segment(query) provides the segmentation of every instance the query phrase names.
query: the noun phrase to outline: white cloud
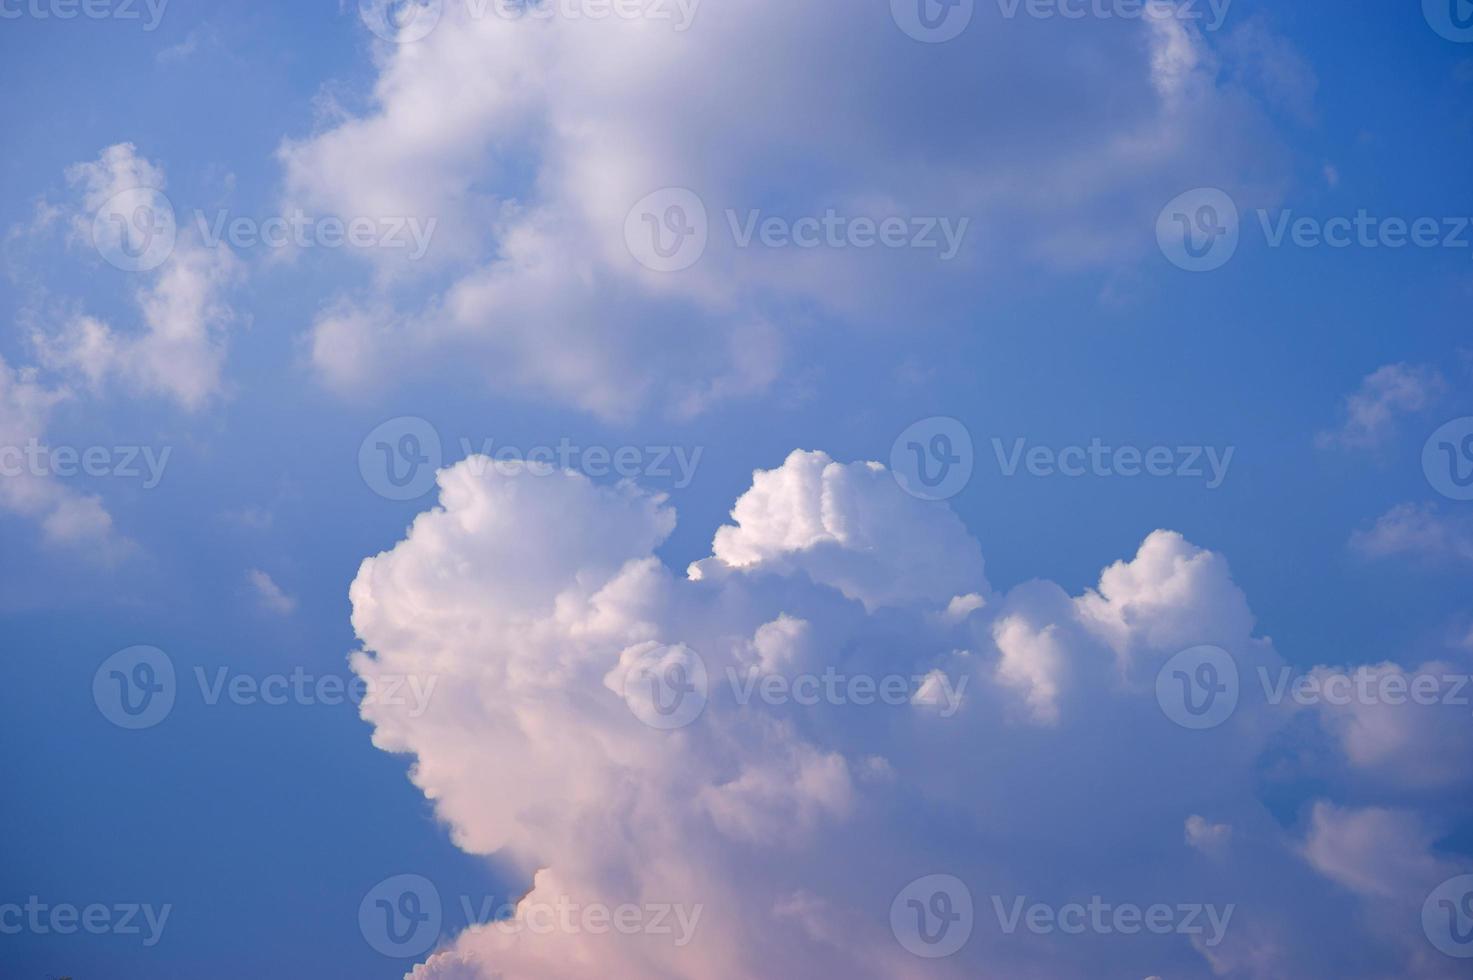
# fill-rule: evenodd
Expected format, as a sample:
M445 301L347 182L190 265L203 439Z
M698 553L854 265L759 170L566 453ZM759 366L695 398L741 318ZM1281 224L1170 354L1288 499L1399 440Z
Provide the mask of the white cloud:
M1187 819L1185 826L1185 839L1190 846L1206 855L1217 857L1223 856L1229 848L1232 838L1232 826L1225 824L1214 824L1201 816L1194 814Z
M71 397L64 389L49 389L39 381L35 368L13 369L0 357L0 483L0 508L39 522L46 540L105 561L112 561L129 550L129 544L114 533L111 517L96 496L79 494L56 480L44 463L33 463L30 457L47 450L46 423L53 407Z
M1320 806L1305 836L1276 822L1252 791L1267 747L1292 733L1293 714L1245 698L1221 729L1189 732L1171 723L1156 702L1155 675L1180 648L1211 642L1231 652L1244 676L1283 665L1268 642L1252 636L1252 616L1220 557L1160 531L1078 598L1047 582L1028 583L983 603L952 601L985 590L980 552L944 505L913 501L878 464L839 464L820 453L795 453L776 470L757 474L706 559L678 578L653 555L675 523L664 499L570 474L542 478L467 461L440 473L441 505L419 516L398 546L364 562L351 591L361 676L434 674L440 681L432 709L419 715L392 704L364 704L378 747L415 755L413 777L466 851L497 856L511 875L536 883L526 902L676 903L703 909L692 943L677 948L667 936L471 929L413 972L421 980L508 978L731 980L753 976L956 977L986 975L1073 978L1120 976L1362 977L1454 975L1415 955L1420 882L1438 866L1421 825ZM1059 902L1096 894L1119 901L1237 903L1226 941L1214 947L1176 937L1004 934L995 922L991 897ZM727 678L757 664L780 672L967 680L967 696L951 717L909 701L888 705L821 698L815 705L739 697ZM944 870L972 887L978 922L967 946L950 960L919 961L890 937L890 903L907 882ZM652 665L678 665L688 681L699 663L709 680L700 716L673 731L647 726L620 695ZM1390 926L1346 933L1343 919L1369 902ZM1231 827L1232 861L1186 860L1188 851L1226 848ZM932 550L929 573L913 554Z
M897 29L883 3L841 15L820 5L748 0L701 6L689 31L659 20L472 17L473 5L446 3L439 28L418 43L375 48L378 71L370 109L280 147L288 202L321 212L439 218L437 236L427 262L365 250L378 273L377 289L343 298L317 321L310 346L316 369L334 387L356 387L452 365L494 385L570 402L604 416L625 417L650 406L677 416L701 411L715 401L762 392L781 374L787 330L835 316L866 325L914 324L951 298L993 289L1017 261L1063 269L1114 268L1144 255L1159 207L1184 188L1204 183L1256 191L1274 185L1279 151L1261 109L1242 88L1219 79L1219 58L1195 27L1173 18L1110 22L1007 20L982 3L967 34L945 46L919 45ZM842 216L971 219L964 250L952 263L923 250L737 248L727 212L822 217L830 207ZM702 260L681 273L652 273L633 260L625 240L626 215L647 194L671 187L689 188L703 200L711 232ZM1063 32L1091 43L1059 44Z
M1446 387L1446 382L1436 369L1428 366L1399 363L1381 367L1366 377L1357 391L1346 397L1343 409L1344 421L1337 430L1322 432L1316 439L1323 448L1335 447L1350 450L1376 449L1384 445L1394 433L1398 417L1420 411L1430 406Z
M1445 559L1461 562L1473 562L1473 520L1466 516L1446 514L1434 504L1406 504L1396 506L1376 520L1372 528L1354 531L1349 544L1354 551L1368 558L1380 559L1406 557L1436 560Z
M249 569L246 574L246 580L255 593L258 600L263 608L280 615L287 615L295 611L297 604L296 600L281 589L268 573L258 569Z
M222 392L228 328L236 317L222 295L241 273L238 261L227 247L209 248L194 240L192 229L182 227L171 255L155 270L145 273L146 282L133 294L144 329L133 332L120 332L97 316L74 314L53 331L35 330L32 337L43 365L71 373L96 388L115 378L131 391L168 397L187 409L197 409ZM92 243L94 215L116 195L139 188L164 189L164 170L138 154L134 145L125 143L106 148L96 161L70 167L67 177L82 197L72 217L73 236L80 242Z

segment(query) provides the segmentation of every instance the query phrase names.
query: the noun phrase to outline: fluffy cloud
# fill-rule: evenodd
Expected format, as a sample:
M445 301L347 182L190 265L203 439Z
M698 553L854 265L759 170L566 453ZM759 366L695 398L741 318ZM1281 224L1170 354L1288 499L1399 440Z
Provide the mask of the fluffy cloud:
M1473 521L1467 517L1446 514L1434 504L1408 504L1396 506L1376 520L1370 528L1353 532L1350 542L1351 549L1368 558L1410 557L1434 560L1446 559L1458 562L1473 562Z
M38 379L35 368L13 369L0 357L0 509L38 521L47 540L74 549L85 549L93 556L107 560L119 556L128 544L114 534L111 516L96 496L79 494L57 481L44 463L46 422L53 407L71 396L63 389L46 388ZM33 457L44 460L39 464L32 462Z
M686 944L660 933L472 927L413 970L415 978L730 978L845 974L856 978L1002 976L1454 977L1454 962L1427 955L1417 910L1445 863L1432 855L1434 838L1413 813L1390 817L1324 803L1309 810L1304 828L1276 820L1255 793L1264 754L1306 717L1247 696L1221 728L1191 732L1171 722L1157 700L1156 674L1182 648L1211 642L1233 655L1245 678L1281 667L1222 558L1160 531L1080 597L1042 581L994 595L983 577L981 549L944 506L911 499L878 464L841 464L820 453L796 452L778 469L757 474L706 558L678 577L654 555L676 519L664 498L566 473L548 475L463 463L440 473L441 505L419 516L398 546L365 562L351 589L359 675L439 677L430 711L364 702L378 747L415 755L413 777L466 851L494 856L531 887L518 915L548 904L677 905L700 916ZM1058 906L1098 896L1109 902L1234 905L1225 933L1130 936L1006 930L1001 923L1018 899ZM941 872L967 883L976 916L969 943L952 957L926 961L906 951L890 908L909 882ZM1347 934L1344 917L1371 910L1384 925ZM958 695L950 715L924 703L940 690ZM881 682L893 676L903 697L876 698ZM914 554L929 548L933 563L924 573Z
M674 414L696 413L714 401L764 390L782 370L787 326L843 317L852 328L921 323L955 297L975 298L1021 260L1056 269L1113 268L1141 256L1162 203L1203 182L1254 195L1277 182L1279 151L1260 104L1227 68L1269 46L1273 65L1287 58L1285 43L1261 27L1218 52L1191 22L1170 18L1101 21L1006 19L990 4L977 4L970 29L947 45L919 44L896 27L884 2L847 12L774 0L701 5L687 31L659 18L504 17L505 3L446 3L437 29L416 43L376 47L378 74L369 109L280 148L290 203L343 215L436 217L441 221L429 261L411 264L387 252L371 253L379 288L340 299L316 322L312 358L325 380L339 387L365 386L390 374L454 364L494 382L620 417L650 405ZM962 240L954 262L923 249L739 247L749 217L822 218L831 210L841 218L948 219ZM634 260L625 224L637 203L666 188L686 188L700 198L709 219L709 238L700 261L680 272L654 272Z
M1383 366L1366 377L1356 392L1346 397L1343 408L1343 421L1338 429L1319 433L1319 446L1358 450L1381 448L1394 433L1398 417L1417 412L1431 405L1447 386L1440 372L1429 366L1400 363Z
M209 248L194 239L192 228L183 228L171 252L133 295L143 326L138 332L120 332L99 318L83 314L72 315L56 329L35 331L32 338L44 365L79 377L95 388L114 378L131 391L166 397L193 411L221 392L227 330L235 315L222 296L239 274L239 263L228 248ZM107 147L96 161L74 165L67 176L81 198L71 220L74 238L90 244L98 232L93 218L119 196L143 188L161 192L165 186L164 170L139 155L131 143Z

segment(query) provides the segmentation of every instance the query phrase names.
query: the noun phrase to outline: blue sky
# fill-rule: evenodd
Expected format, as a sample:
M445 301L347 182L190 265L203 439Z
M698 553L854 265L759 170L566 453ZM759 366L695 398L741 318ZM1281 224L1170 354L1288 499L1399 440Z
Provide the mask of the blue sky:
M556 17L475 20L454 4L427 38L399 45L375 38L355 4L169 0L154 31L143 20L40 17L14 0L0 6L0 435L14 443L170 451L156 487L140 477L0 478L6 784L1 902L172 906L158 943L26 929L0 936L0 961L16 976L402 976L422 960L377 952L360 926L359 905L376 884L399 873L433 880L445 902L443 960L422 977L487 976L496 951L458 939L461 897L515 899L549 866L565 888L605 889L639 874L590 861L573 828L605 833L632 869L658 864L579 788L633 786L676 811L692 797L532 743L549 694L491 694L497 653L466 646L461 628L544 636L554 620L523 621L567 582L605 582L649 550L686 594L685 568L712 561L700 597L630 610L660 627L650 636L713 645L779 614L805 616L861 659L873 637L924 637L947 598L976 590L978 616L934 644L975 644L979 702L1017 762L978 752L953 800L919 776L889 795L857 774L888 740L915 748L933 738L844 715L784 721L805 737L778 750L736 719L728 734L764 758L843 758L856 789L815 801L721 796L754 761L690 741L678 769L721 772L706 816L733 841L692 866L745 868L734 907L772 900L780 845L767 817L813 834L790 862L830 906L866 884L830 872L873 846L970 880L982 923L991 889L960 869L996 869L996 880L1088 898L1089 876L1144 902L1181 887L1241 902L1240 923L1264 892L1299 898L1294 942L1249 927L1234 942L1284 955L1256 974L1252 956L1163 947L977 939L950 959L911 966L1078 976L1091 956L1126 976L1268 976L1307 967L1318 931L1337 915L1398 922L1422 875L1473 872L1473 798L1466 766L1410 777L1405 760L1356 747L1361 724L1413 758L1466 757L1469 709L1448 722L1343 724L1325 711L1314 734L1301 715L1245 762L1232 755L1232 802L1183 788L1174 829L1204 798L1239 840L1279 836L1295 870L1256 852L1233 881L1127 873L1119 859L1157 841L1099 833L1045 848L1047 829L995 862L986 848L1010 839L976 815L1057 764L1066 808L1091 783L1067 761L1093 742L1078 717L1134 719L1137 702L1095 704L1092 668L1059 666L1051 654L1010 652L1005 625L1062 616L1046 582L1062 595L1102 591L1101 569L1128 560L1160 528L1225 564L1092 635L1086 612L1058 620L1065 665L1110 648L1130 683L1197 641L1230 648L1247 675L1265 639L1294 670L1390 663L1457 674L1473 663L1473 504L1440 493L1423 468L1434 430L1473 414L1473 228L1457 247L1272 246L1262 221L1433 217L1447 234L1473 213L1473 46L1440 37L1417 4L1291 6L1235 0L1218 31L1191 21L1007 18L981 0L969 27L941 45L909 38L883 2L787 13L703 1L687 29ZM673 530L594 485L525 495L463 466L450 518L488 508L506 523L406 530L437 493L391 501L359 467L364 440L386 420L422 419L439 434L447 467L468 445L666 448L699 455L692 477L640 475L679 514ZM364 713L349 704L206 704L195 668L254 678L367 674L410 663L443 685L424 719ZM202 242L194 213L435 219L422 260L399 248L300 248ZM956 258L928 249L740 247L727 214L970 222ZM843 464L891 460L897 435L924 419L960 421L973 443L970 480L944 503L910 497ZM1222 479L1005 472L997 453L1027 446L1233 450ZM168 195L180 243L157 270L112 266L84 232L113 193L145 185ZM130 732L106 718L92 696L98 666L138 644L167 653L180 678L177 704L160 725ZM1221 268L1189 273L1156 240L1166 202L1197 188L1223 188L1240 213L1238 251ZM652 271L623 227L644 194L693 189L707 212L709 245L688 270ZM1455 976L1463 962L1393 931L1324 954L1322 976ZM838 541L797 543L813 482L794 450L826 453ZM625 959L610 975L736 976L705 957ZM1172 646L1184 618L1211 624L1241 589L1255 623ZM1125 770L1190 764L1189 737L1164 734ZM591 718L547 710L547 726L598 745L618 740ZM798 939L774 938L784 971L829 961ZM510 961L525 975L573 975L555 951ZM749 939L755 926L716 918L714 950ZM1407 853L1387 883L1365 853ZM105 324L103 354L77 341L81 323ZM395 549L349 598L363 559ZM1104 798L1142 788L1123 775L1097 790ZM1024 686L1022 717L999 694ZM753 488L755 471L774 471L773 487Z

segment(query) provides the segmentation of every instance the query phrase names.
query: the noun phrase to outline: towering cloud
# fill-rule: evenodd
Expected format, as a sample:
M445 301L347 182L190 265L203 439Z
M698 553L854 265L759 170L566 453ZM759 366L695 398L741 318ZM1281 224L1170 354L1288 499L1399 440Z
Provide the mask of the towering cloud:
M1250 610L1222 558L1160 531L1080 597L1042 581L997 593L984 577L981 549L946 507L907 496L882 466L797 451L777 469L758 473L707 557L679 576L655 555L676 520L667 502L628 485L599 487L580 475L461 464L440 473L441 506L419 516L398 546L365 562L351 590L362 677L434 675L440 680L431 710L365 703L379 748L414 754L413 777L467 852L494 856L530 887L516 921L548 908L680 909L686 929L629 928L481 926L454 938L413 972L417 978L663 978L1007 976L1454 977L1454 962L1430 951L1420 931L1420 900L1451 871L1414 813L1363 812L1326 801L1283 820L1259 799L1265 759L1302 743L1301 715L1250 691L1260 668L1271 676L1283 663L1267 641L1254 637ZM1183 648L1218 648L1243 679L1238 708L1217 727L1194 730L1171 720L1156 681ZM1126 935L1107 911L1103 929L1030 928L1026 908L1090 902L1173 909L1170 932ZM956 914L969 896L972 912L966 944L945 959L917 957L916 911ZM914 881L952 875L946 906L906 902ZM1374 916L1375 929L1345 930L1346 917Z

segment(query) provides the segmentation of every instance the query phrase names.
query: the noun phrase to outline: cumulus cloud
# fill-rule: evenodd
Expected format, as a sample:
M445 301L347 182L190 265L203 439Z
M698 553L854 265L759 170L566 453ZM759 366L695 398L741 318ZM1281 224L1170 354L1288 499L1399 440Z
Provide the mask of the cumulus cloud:
M1256 194L1277 184L1279 149L1260 103L1222 67L1273 43L1268 65L1283 62L1288 46L1265 29L1219 53L1193 24L1173 17L1104 21L1010 19L979 3L970 29L948 45L921 45L897 28L883 2L843 14L820 5L750 0L700 6L688 31L656 18L505 17L506 4L445 4L437 29L416 43L375 48L378 73L368 109L280 147L288 202L331 214L438 217L438 233L427 260L411 264L383 250L363 252L378 273L376 289L343 296L316 321L310 345L315 368L334 387L364 387L394 374L454 365L500 386L567 401L604 416L625 416L647 407L687 416L723 399L763 392L781 373L791 330L837 317L867 329L916 324L957 296L974 298L1019 260L1058 270L1115 268L1142 255L1163 202L1204 182ZM769 217L824 219L831 211L841 219L946 219L959 241L952 262L925 248L743 248L741 230ZM636 204L669 187L693 192L708 217L705 252L683 272L654 271L636 261L625 231Z
M1360 450L1380 448L1393 436L1398 418L1427 408L1444 392L1446 383L1440 372L1430 366L1399 363L1381 367L1366 377L1356 392L1346 397L1342 410L1343 420L1339 428L1320 433L1316 439L1321 447Z
M364 702L378 747L414 755L413 778L466 851L493 856L530 887L518 916L544 904L675 905L700 915L687 944L660 933L471 927L413 969L414 978L666 978L688 980L841 974L858 978L1000 976L1454 977L1452 964L1416 954L1418 893L1443 868L1418 817L1368 815L1326 802L1301 827L1276 821L1254 792L1265 751L1301 717L1247 697L1220 728L1191 732L1172 722L1157 699L1155 677L1181 648L1211 642L1231 654L1245 678L1283 665L1269 642L1254 636L1252 615L1223 558L1159 531L1079 597L1045 581L995 594L983 578L981 549L944 505L909 498L881 466L797 451L775 470L757 473L706 557L679 577L654 554L675 526L667 500L627 485L596 485L584 476L462 463L440 473L440 506L418 516L400 544L364 562L351 590L360 676L438 676L437 699L428 711ZM1112 902L1234 905L1225 935L1070 935L1004 928L1001 914L1020 897L1056 906L1096 896ZM954 875L969 888L976 919L967 945L950 958L926 961L907 952L890 909L908 883L936 872ZM966 692L950 716L920 702L944 682ZM1346 933L1343 922L1373 905L1388 927ZM893 676L900 698L875 696ZM914 554L933 549L929 570Z
M221 392L228 328L236 316L222 296L239 274L239 263L228 248L209 248L195 239L192 228L182 228L170 255L155 269L145 273L148 281L133 294L143 329L121 332L103 320L87 314L73 314L56 328L34 331L32 338L44 366L72 374L97 389L114 379L128 390L170 398L188 410L198 409ZM143 188L161 192L165 186L164 170L138 154L135 145L124 143L105 148L97 160L70 167L67 178L81 198L72 215L72 233L79 242L92 243L98 231L93 218L119 196Z

